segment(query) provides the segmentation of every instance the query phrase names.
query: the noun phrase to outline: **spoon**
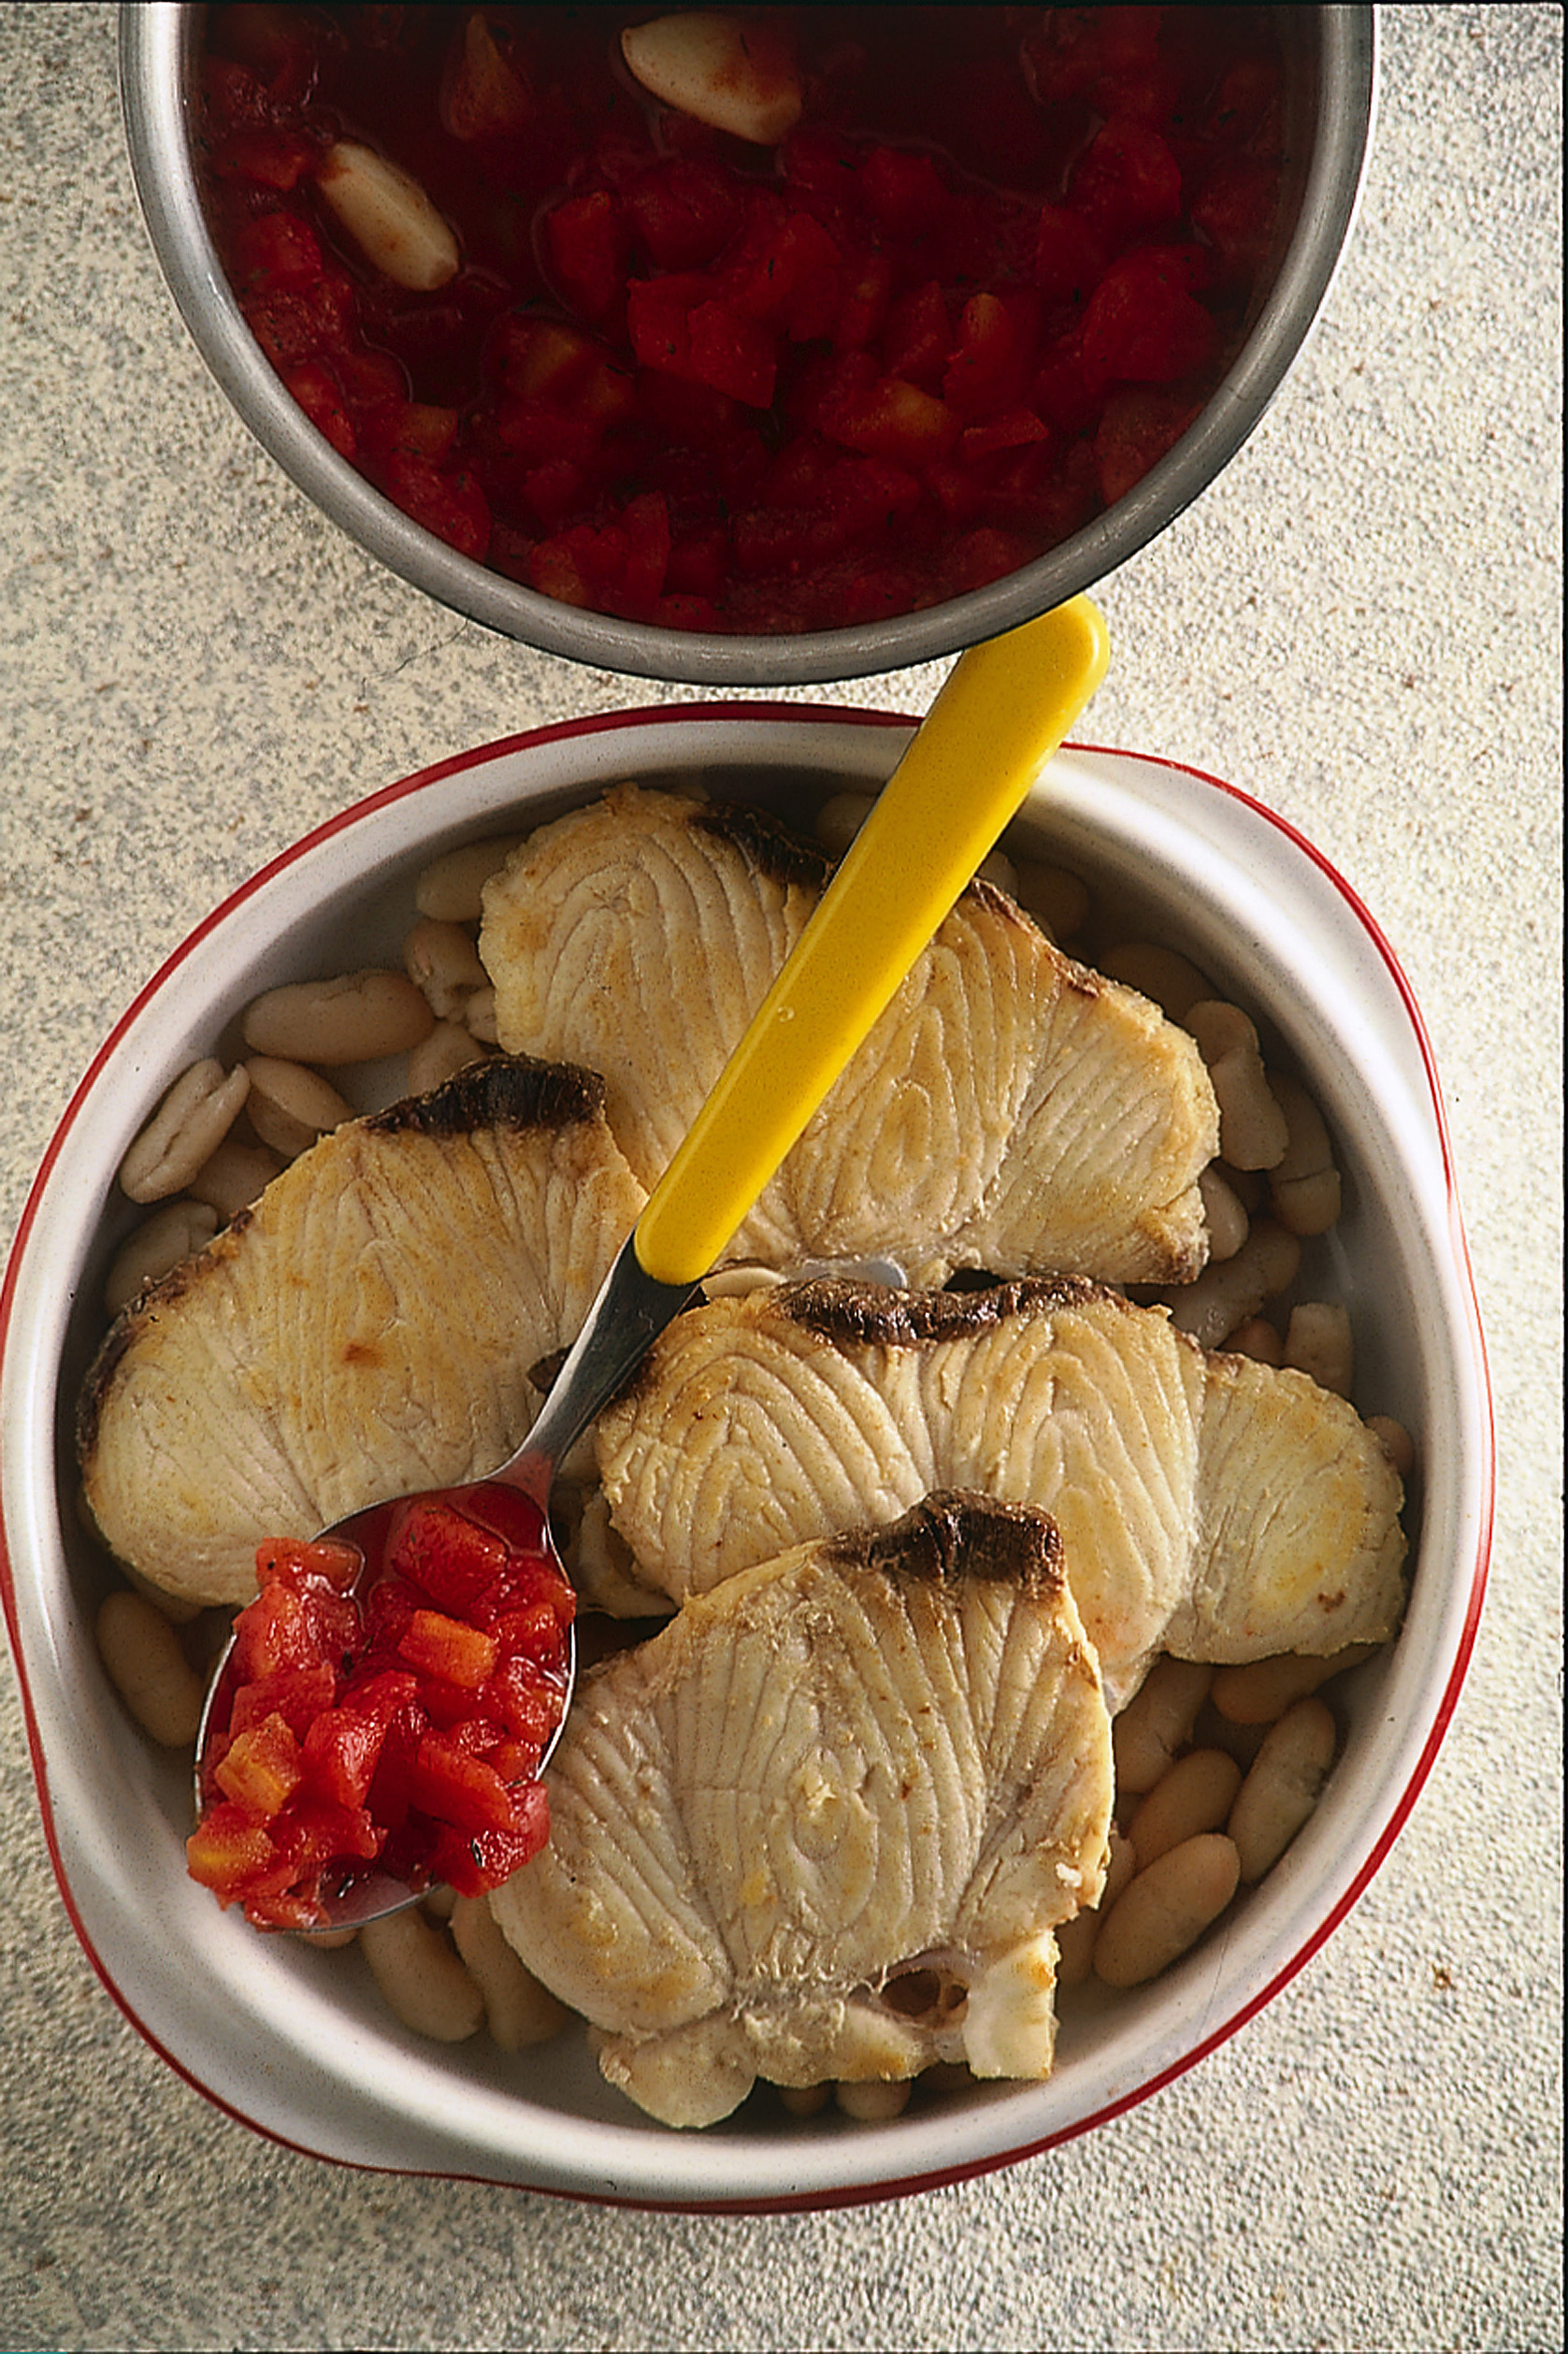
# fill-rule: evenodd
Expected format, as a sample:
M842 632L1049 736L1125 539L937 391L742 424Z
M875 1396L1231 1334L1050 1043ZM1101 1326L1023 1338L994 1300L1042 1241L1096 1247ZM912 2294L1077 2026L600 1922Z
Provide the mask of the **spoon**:
M1109 655L1099 610L1082 598L960 656L614 1261L523 1446L485 1480L436 1494L457 1501L498 1489L519 1492L539 1518L537 1550L561 1573L547 1514L557 1465L700 1285L1098 686ZM338 1888L324 1874L320 1928L349 1928L417 1900L424 1892L377 1868L361 1868ZM228 1726L233 1682L233 1640L214 1670L196 1742L197 1814L212 1792L205 1774L209 1740ZM382 1501L322 1533L361 1547L372 1575L392 1506ZM562 1722L576 1667L572 1639Z

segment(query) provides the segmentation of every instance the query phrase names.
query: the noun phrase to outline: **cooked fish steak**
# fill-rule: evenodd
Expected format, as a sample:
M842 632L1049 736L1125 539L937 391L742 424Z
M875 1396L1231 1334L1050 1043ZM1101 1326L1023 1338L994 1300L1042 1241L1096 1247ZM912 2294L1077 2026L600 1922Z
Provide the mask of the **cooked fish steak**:
M334 1131L276 1178L259 1200L198 1255L143 1294L112 1326L84 1386L78 1447L88 1506L108 1549L165 1591L207 1602L242 1602L253 1595L255 1547L267 1537L306 1536L382 1497L483 1476L518 1445L541 1403L529 1370L573 1338L611 1261L646 1199L608 1131L601 1085L591 1073L502 1059L470 1068L439 1090Z
M730 2113L758 2076L783 2085L911 2076L937 2058L964 2059L981 2075L1045 2076L1053 2063L1055 1926L1098 1898L1105 1866L1112 1792L1109 1716L1046 1515L950 1493L930 1496L888 1529L802 1546L691 1601L659 1635L583 1676L548 1776L553 1830L547 1849L491 1898L496 1920L531 1971L593 2024L601 2071L652 2115L671 2125L704 2125Z
M1063 957L1004 895L978 883L963 895L733 1241L729 1257L784 1267L890 1255L929 1283L964 1265L1009 1274L1065 1269L1113 1280L1187 1280L1202 1266L1207 1240L1196 1177L1217 1148L1213 1091L1194 1042L1143 998ZM819 854L756 812L626 785L537 831L487 887L481 952L496 984L499 1037L511 1049L584 1063L606 1075L609 1121L642 1184L655 1185L813 910L830 870Z
M1319 1655L1391 1634L1403 1610L1402 1486L1381 1446L1349 1405L1300 1374L1200 1349L1158 1312L1076 1278L950 1293L901 1293L834 1279L787 1284L704 1306L662 1335L630 1389L600 1419L595 1439L610 1513L645 1583L682 1600L795 1543L894 1518L931 1487L962 1486L1048 1510L1060 1525L1071 1582L1115 1707L1126 1701L1157 1648L1217 1663L1295 1650Z

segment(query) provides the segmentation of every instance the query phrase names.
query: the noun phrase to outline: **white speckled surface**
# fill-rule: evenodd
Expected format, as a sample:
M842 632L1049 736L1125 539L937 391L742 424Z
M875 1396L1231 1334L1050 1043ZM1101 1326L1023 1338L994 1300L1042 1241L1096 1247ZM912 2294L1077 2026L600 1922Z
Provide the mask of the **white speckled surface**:
M15 1879L0 1938L0 2343L6 2347L1536 2348L1561 2343L1559 2006L1560 1393L1560 9L1453 7L1385 10L1382 117L1358 235L1316 339L1260 432L1216 490L1101 592L1116 653L1088 733L1227 775L1304 827L1354 882L1395 944L1425 1010L1445 1083L1497 1392L1502 1485L1491 1596L1458 1721L1412 1820L1370 1894L1285 1996L1192 2075L1088 2140L985 2180L898 2206L757 2221L634 2217L489 2188L343 2173L252 2139L168 2073L107 2000L70 1935L37 1826L13 1675L0 1673L0 1817ZM576 671L485 636L369 568L255 449L208 380L165 293L137 219L117 118L111 7L0 8L0 929L6 1085L0 1092L0 1239L7 1240L50 1130L104 1030L156 963L225 889L338 804L464 746L568 714L655 700L644 685ZM920 710L936 671L859 682L838 700Z

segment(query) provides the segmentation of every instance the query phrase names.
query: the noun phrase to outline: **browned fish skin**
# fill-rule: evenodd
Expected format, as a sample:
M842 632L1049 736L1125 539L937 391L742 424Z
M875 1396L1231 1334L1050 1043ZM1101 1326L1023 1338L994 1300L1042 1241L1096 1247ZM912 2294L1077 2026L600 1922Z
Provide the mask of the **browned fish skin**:
M79 1418L79 1455L88 1507L110 1552L168 1592L207 1602L242 1602L254 1591L254 1549L265 1537L305 1536L383 1496L481 1477L516 1447L539 1406L528 1369L573 1338L599 1281L645 1200L604 1123L602 1082L583 1071L500 1058L469 1069L430 1094L335 1130L272 1182L258 1204L116 1320L85 1382Z
M673 2125L703 2125L729 2113L759 2075L783 2085L912 2075L936 2058L966 2058L980 2074L1045 2075L1053 2060L1054 1927L1099 1894L1106 1856L1112 1791L1108 1712L1062 1570L1057 1534L1043 1514L951 1492L929 1496L892 1527L801 1548L689 1604L661 1635L584 1676L549 1775L553 1835L546 1850L491 1899L497 1919L532 1971L594 2024L601 2070L650 2113ZM946 2001L927 2000L926 1978L946 1988Z
M1144 999L1063 957L1003 894L978 883L966 891L736 1237L728 1256L782 1268L891 1254L928 1284L965 1265L1016 1275L1062 1268L1116 1281L1186 1281L1201 1267L1208 1245L1196 1177L1216 1150L1218 1119L1196 1045ZM642 1183L655 1183L813 909L828 869L819 854L757 814L627 785L538 830L487 888L482 953L496 983L499 1033L508 1046L603 1070L611 1125Z
M1054 1278L951 1294L904 1294L829 1278L786 1285L701 1307L660 1338L630 1391L600 1418L596 1441L610 1513L645 1581L682 1600L761 1558L845 1526L893 1520L929 1487L956 1483L1050 1510L1061 1527L1070 1579L1115 1706L1124 1702L1157 1648L1221 1662L1294 1650L1321 1654L1393 1633L1403 1603L1402 1487L1379 1443L1350 1407L1300 1375L1200 1350L1165 1318L1082 1279Z

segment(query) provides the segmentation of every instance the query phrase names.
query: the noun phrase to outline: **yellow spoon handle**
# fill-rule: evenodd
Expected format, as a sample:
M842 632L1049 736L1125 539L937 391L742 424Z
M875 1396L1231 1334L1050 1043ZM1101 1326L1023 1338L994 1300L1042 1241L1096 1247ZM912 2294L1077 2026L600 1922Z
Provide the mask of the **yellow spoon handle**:
M712 1266L1084 708L1105 672L1109 644L1099 611L1084 597L961 655L640 1216L632 1241L643 1272L668 1284L695 1284Z

